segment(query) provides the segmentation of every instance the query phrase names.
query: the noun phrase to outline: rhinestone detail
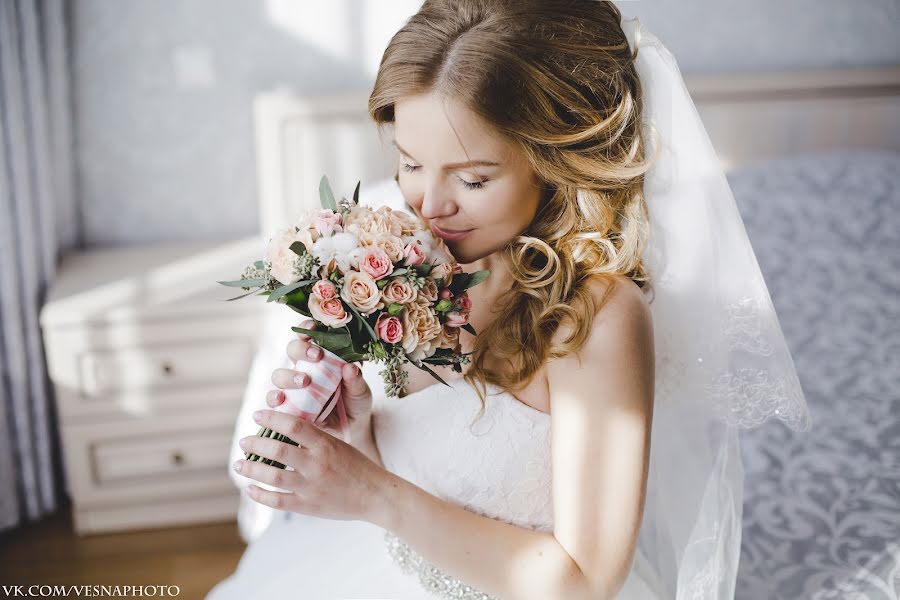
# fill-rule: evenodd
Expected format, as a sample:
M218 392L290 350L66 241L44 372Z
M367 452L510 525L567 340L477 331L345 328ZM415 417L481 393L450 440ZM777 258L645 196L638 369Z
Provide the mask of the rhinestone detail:
M386 529L384 537L388 552L391 558L400 568L404 573L417 576L423 587L438 597L450 600L499 600L494 597L479 591L456 578L446 573L426 560L398 537Z

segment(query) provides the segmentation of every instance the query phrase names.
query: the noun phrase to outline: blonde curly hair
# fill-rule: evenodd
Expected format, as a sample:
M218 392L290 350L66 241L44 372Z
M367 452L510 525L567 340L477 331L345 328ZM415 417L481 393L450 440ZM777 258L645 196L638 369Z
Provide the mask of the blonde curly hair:
M476 386L484 412L487 381L510 390L522 390L547 361L577 352L588 338L593 320L622 274L648 291L649 278L642 259L649 232L649 216L643 194L643 178L652 161L645 156L645 142L641 137L642 89L618 10L611 2L591 0L427 0L394 36L385 50L368 104L369 114L380 127L394 122L394 105L400 99L437 90L465 105L521 151L545 185L540 205L529 227L498 252L514 278L512 288L499 299L501 318L480 330L473 347L472 364L463 377ZM604 294L598 303L587 283L599 279L606 283ZM485 365L488 356L515 367L507 373ZM554 333L564 324L572 334L555 344Z

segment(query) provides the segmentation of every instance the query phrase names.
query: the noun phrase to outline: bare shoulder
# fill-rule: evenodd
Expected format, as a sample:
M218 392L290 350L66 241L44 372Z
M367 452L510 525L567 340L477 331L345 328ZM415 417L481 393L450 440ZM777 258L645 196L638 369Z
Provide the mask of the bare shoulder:
M626 342L641 344L644 352L652 352L653 339L652 330L652 316L648 299L644 291L630 279L621 275L615 275L613 283L603 278L594 278L587 283L587 287L596 303L603 306L592 319L590 336L586 345L597 351L605 346L612 351ZM554 342L560 343L570 335L571 331L568 326L560 326L554 335Z

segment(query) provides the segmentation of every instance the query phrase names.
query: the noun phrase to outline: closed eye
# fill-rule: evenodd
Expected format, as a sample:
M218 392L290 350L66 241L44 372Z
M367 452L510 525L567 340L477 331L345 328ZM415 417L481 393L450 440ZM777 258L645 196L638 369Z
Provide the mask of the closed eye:
M471 182L457 176L457 179L468 189L482 189L488 180L484 179L477 181ZM408 163L402 162L400 167L406 172L416 172L422 167L418 165L412 165Z

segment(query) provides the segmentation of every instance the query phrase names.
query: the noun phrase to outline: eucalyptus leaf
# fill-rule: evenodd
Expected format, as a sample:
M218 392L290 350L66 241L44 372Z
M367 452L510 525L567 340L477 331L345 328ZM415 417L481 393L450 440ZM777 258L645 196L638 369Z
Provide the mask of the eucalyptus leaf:
M292 284L280 287L273 291L267 300L267 302L272 302L302 287L312 283L316 280L302 280Z
M230 281L217 281L217 283L230 287L255 287L262 286L266 284L266 279L260 279L246 279Z
M263 260L259 260L255 262L254 261L253 266L258 269L265 269L265 263Z
M294 241L289 247L289 249L299 256L303 256L308 253L306 246L302 241Z
M359 199L360 181L358 181L354 190L353 195L353 203L358 206Z
M239 296L227 299L226 301L233 301L247 296L255 293L259 290L251 290L251 291Z
M324 347L347 348L351 343L351 339L350 334L344 331L340 332L333 332L317 330L312 330L296 326L291 328L295 332L306 334L311 338Z
M368 332L370 336L373 341L378 341L378 335L362 314L353 306L349 303L345 303L346 305L354 314L364 326Z
M418 364L416 366L432 375L432 376L445 385L449 387L452 387L445 381L436 373L431 369L424 363ZM415 362L411 364L416 364Z
M337 213L338 208L336 203L335 198L326 175L323 175L320 181L319 192L321 205L323 209L329 209Z

